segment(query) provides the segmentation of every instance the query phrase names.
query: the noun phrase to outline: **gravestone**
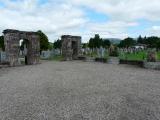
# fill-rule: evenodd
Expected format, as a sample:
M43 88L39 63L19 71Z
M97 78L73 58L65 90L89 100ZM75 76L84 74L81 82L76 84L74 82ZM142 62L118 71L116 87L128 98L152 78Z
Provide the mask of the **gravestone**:
M42 51L41 54L41 58L44 59L49 59L51 56L51 51L47 50L49 51Z
M102 47L101 46L99 50L98 48L98 54L99 58L104 58L105 49Z
M54 50L54 55L60 55L61 54L61 50L59 49L54 49L53 52Z
M6 52L2 52L1 50L0 55L0 63L2 63L7 62L6 57Z
M156 52L152 51L149 51L147 57L147 61L150 62L156 62Z

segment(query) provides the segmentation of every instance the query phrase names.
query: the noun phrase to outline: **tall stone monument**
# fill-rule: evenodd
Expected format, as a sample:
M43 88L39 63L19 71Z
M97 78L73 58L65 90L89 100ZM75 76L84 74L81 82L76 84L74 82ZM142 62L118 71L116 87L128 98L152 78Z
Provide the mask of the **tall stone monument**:
M81 50L81 37L79 36L63 35L61 38L62 42L62 54L65 60L69 60L78 59L79 54L80 56Z

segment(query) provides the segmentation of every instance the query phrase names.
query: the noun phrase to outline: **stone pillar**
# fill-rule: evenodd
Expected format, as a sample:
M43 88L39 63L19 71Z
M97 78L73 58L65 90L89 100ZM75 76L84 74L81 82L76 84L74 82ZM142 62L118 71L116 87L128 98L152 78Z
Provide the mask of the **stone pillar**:
M80 54L81 50L81 37L79 36L72 36L68 35L64 35L61 37L62 43L62 54L65 60L68 60L77 59ZM74 47L73 49L73 45L74 43Z
M18 59L19 53L19 34L17 30L7 30L3 32L4 34L5 52L6 50L6 58L10 65L11 66L15 66L19 65Z

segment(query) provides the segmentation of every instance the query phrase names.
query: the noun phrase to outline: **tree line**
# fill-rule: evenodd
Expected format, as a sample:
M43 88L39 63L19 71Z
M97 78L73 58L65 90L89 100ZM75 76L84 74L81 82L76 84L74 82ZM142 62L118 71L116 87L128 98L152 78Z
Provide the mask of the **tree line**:
M156 36L146 37L141 37L141 34L137 39L129 38L131 37L126 38L120 42L121 43L117 46L121 48L126 48L139 44L145 45L149 48L155 48L160 49L160 38Z

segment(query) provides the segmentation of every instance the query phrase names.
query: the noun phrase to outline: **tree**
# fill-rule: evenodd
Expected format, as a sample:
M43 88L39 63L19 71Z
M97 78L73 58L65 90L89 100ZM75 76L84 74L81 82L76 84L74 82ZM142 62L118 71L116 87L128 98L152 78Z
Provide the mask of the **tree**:
M105 49L106 48L110 47L111 43L110 40L106 40L108 39L102 41L102 45Z
M4 36L0 36L0 47L4 52L5 48L4 41Z
M144 44L144 39L140 36L142 35L140 35L137 40L137 43L142 44Z
M92 49L96 46L94 46L94 42L93 38L90 38L88 46L90 46L88 47Z
M49 41L47 36L40 30L39 29L38 34L40 38L40 51L44 50L48 50L49 48Z
M87 48L88 47L88 43L82 43L82 48Z
M160 49L160 37L159 40L158 39L156 48L159 49Z
M89 47L93 49L94 48L100 48L101 47L103 42L99 35L100 34L95 34L94 38L90 38L89 43Z
M145 42L148 47L151 48L157 48L158 47L157 44L158 44L160 39L158 37L154 36L150 37L149 36L146 40L146 42Z
M127 38L123 40L122 40L118 46L122 48L127 48L132 46L136 44L136 41L132 38L129 37Z
M58 40L53 43L55 49L61 49L62 43L62 41L58 39Z
M100 48L102 46L102 42L103 42L99 35L100 34L96 34L94 38L94 45L96 48Z
M49 42L49 50L52 50L54 46L53 43Z

